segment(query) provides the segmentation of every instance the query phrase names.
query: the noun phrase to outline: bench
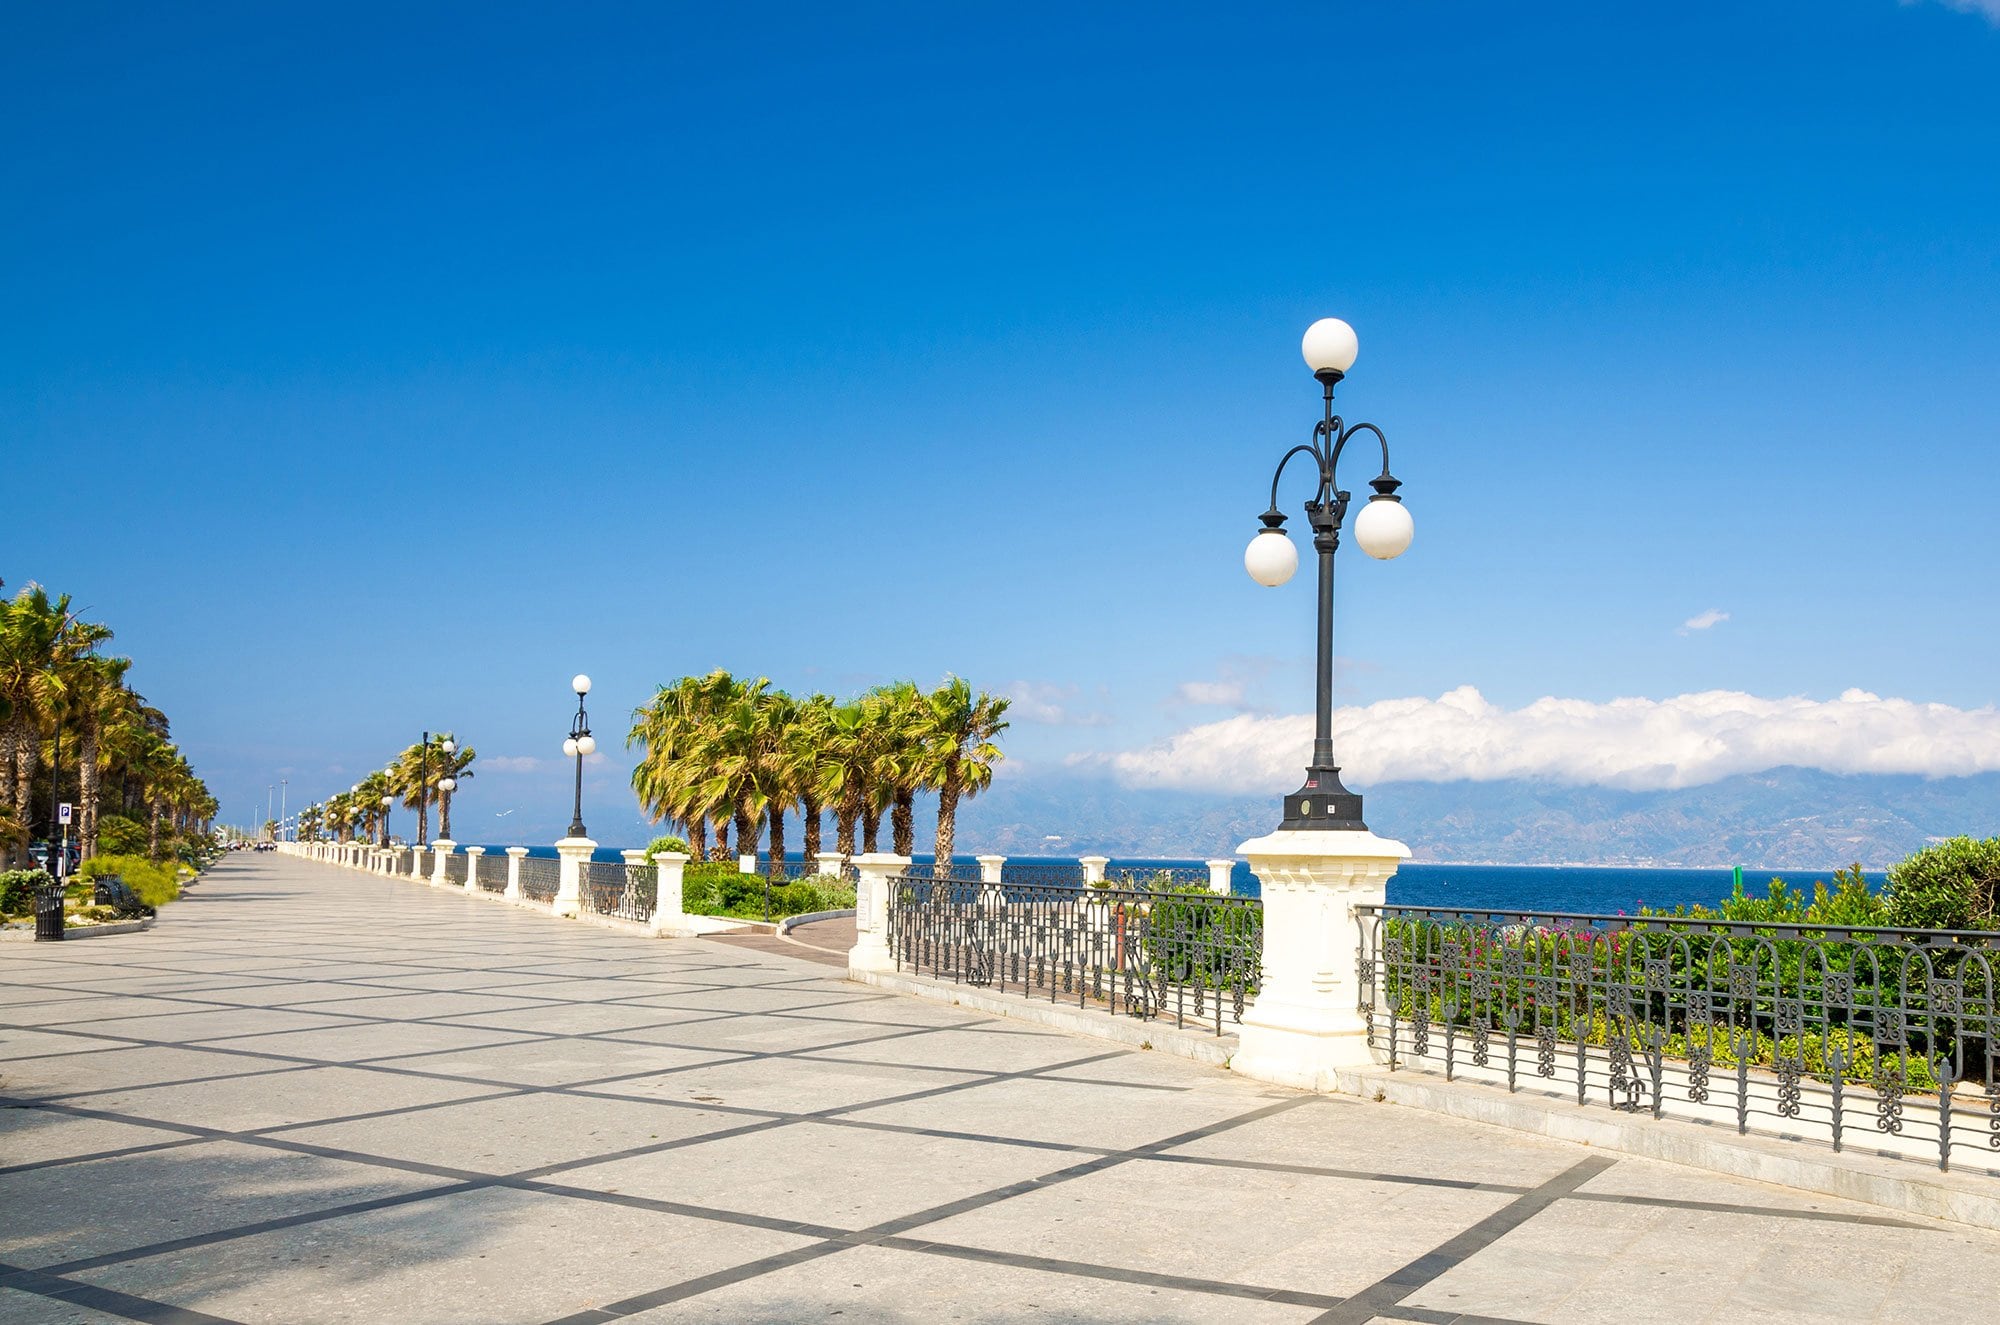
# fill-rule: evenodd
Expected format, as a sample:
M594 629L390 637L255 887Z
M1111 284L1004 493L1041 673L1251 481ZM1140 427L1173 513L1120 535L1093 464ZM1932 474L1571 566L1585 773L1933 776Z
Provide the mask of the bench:
M93 904L99 906L110 906L120 918L148 916L155 914L154 908L145 905L117 875L105 875L94 880L93 895Z

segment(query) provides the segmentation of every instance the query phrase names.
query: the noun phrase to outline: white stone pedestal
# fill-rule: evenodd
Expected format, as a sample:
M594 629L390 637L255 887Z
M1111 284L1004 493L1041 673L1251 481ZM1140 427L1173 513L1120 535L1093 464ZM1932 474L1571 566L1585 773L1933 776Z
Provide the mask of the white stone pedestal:
M896 965L888 940L888 910L892 877L906 871L911 863L911 857L879 852L855 856L854 862L859 874L857 886L856 942L849 955L850 971L878 973L895 971Z
M1371 1062L1358 1000L1357 972L1360 932L1353 907L1385 902L1387 881L1410 853L1406 845L1363 831L1281 830L1240 846L1262 886L1264 939L1261 988L1243 1016L1239 1049L1231 1063L1232 1070L1253 1078L1316 1091L1333 1089L1335 1071Z
M841 877L843 858L839 852L822 852L815 854L816 870L818 874L835 878Z
M651 926L655 935L678 932L685 928L684 897L684 869L692 856L684 852L661 852L653 854L652 859L658 867L655 909L651 918Z
M450 839L440 838L434 842L434 872L430 881L435 886L443 886L447 883L446 872L446 860L457 844Z
M576 917L581 915L581 864L590 859L598 844L594 840L586 838L564 838L554 844L559 856L559 889L552 906L552 913L559 917Z
M521 862L528 854L528 849L522 845L504 848L508 859L507 882L504 896L509 899L518 901L523 897L520 876Z
M467 846L466 853L468 860L466 877L463 887L466 892L476 892L480 890L478 873L485 847Z

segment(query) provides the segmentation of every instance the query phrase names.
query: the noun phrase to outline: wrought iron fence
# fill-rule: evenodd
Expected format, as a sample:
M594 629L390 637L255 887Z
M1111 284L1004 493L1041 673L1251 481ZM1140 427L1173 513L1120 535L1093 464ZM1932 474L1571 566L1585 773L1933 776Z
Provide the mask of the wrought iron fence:
M1826 1139L1836 1150L1856 1144L1951 1166L1955 1151L2000 1161L2000 1050L1995 981L2000 934L1590 915L1475 912L1399 907L1361 907L1360 999L1371 1045L1393 1068L1414 1060L1514 1090L1540 1080L1612 1107Z
M585 861L580 863L579 889L582 908L591 913L642 922L651 919L656 905L658 879L656 866Z
M1003 864L1001 875L1003 884L1059 888L1082 888L1085 884L1085 873L1080 861L1055 864L1037 863L1017 863L1010 861Z
M496 857L484 854L478 857L469 857L469 875L480 890L488 892L504 892L506 885L507 858L504 854Z
M1218 1035L1240 1016L1259 985L1263 917L1262 902L1199 891L1177 892L991 884L913 874L891 879L888 938L900 968L996 989L1018 988L1024 996L1097 1005L1140 1018L1172 1018L1176 1026L1206 1022Z
M444 877L446 882L462 885L466 881L469 857L456 853L446 855Z
M1130 866L1106 868L1106 881L1109 886L1121 889L1163 891L1210 887L1210 874L1206 866Z
M552 902L560 890L560 863L556 860L527 856L520 860L520 875L521 893L524 898L545 902Z

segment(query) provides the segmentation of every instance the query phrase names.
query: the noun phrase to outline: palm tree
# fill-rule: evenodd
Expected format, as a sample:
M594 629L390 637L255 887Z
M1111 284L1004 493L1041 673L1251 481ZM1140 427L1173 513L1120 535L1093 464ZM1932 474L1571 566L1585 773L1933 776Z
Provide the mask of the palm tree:
M951 676L926 698L930 716L924 730L928 781L938 792L939 800L934 862L941 871L949 866L954 845L956 812L960 800L974 796L990 785L995 764L1004 756L993 740L1010 725L1003 718L1010 700L981 692L975 696L967 681Z
M64 651L65 634L73 620L67 594L53 600L40 585L29 584L0 610L0 792L17 825L31 830L30 802L43 728L53 723L63 705L65 685L57 664ZM20 847L11 848L12 864L24 862Z
M791 722L781 736L782 776L800 809L804 823L803 853L807 862L815 861L822 844L822 776L830 755L832 721L836 706L830 696L815 694L797 703Z
M91 658L91 665L80 670L74 707L80 724L78 811L79 856L86 860L96 855L104 775L112 770L141 727L140 699L125 684L124 678L132 660L118 657Z
M888 803L891 820L892 849L897 855L910 856L914 850L914 800L924 783L924 735L929 715L925 696L913 682L901 681L874 690L870 696L878 705L878 719L886 727L879 748L876 781Z

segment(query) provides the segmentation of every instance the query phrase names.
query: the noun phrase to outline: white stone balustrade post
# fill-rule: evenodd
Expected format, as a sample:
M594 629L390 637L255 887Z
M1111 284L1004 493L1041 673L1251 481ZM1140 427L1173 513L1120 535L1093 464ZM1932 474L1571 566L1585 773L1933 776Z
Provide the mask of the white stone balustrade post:
M1239 1050L1230 1063L1233 1071L1252 1078L1315 1091L1332 1090L1338 1069L1366 1066L1371 1062L1357 988L1357 964L1361 933L1354 907L1386 902L1386 884L1410 853L1405 845L1364 831L1280 830L1239 847L1260 881L1264 915L1261 987L1242 1017Z
M976 859L980 869L982 883L997 884L1001 882L1004 864L1007 858L1003 855L978 855Z
M1233 872L1235 863L1233 859L1211 859L1206 862L1210 874L1209 885L1211 891L1223 895L1228 895L1232 892Z
M486 849L479 846L469 846L465 849L468 861L466 878L463 889L468 892L479 892L478 871L480 860Z
M1106 856L1086 856L1078 859L1084 873L1084 881L1086 886L1103 883L1105 879L1105 872L1109 862Z
M684 912L684 870L691 857L686 852L659 852L651 856L658 869L655 909L651 918L651 927L655 935L674 932L684 928L687 917Z
M426 847L422 845L417 845L412 847L412 858L408 877L421 882L425 876L425 855Z
M528 848L521 846L505 848L508 859L507 882L504 896L509 899L519 901L523 896L521 884L521 861L528 855Z
M446 860L457 844L449 839L440 838L434 842L434 863L433 872L430 882L435 886L442 886L446 884Z
M853 859L859 873L857 891L856 942L849 955L849 970L857 972L894 972L896 964L888 939L888 911L893 878L907 870L911 863L910 857L880 852L862 854Z
M815 854L816 871L821 875L839 878L842 873L842 855L838 852L826 852L822 851Z
M586 838L563 838L555 844L559 859L559 888L552 907L553 915L572 918L581 916L581 864L591 858L597 844L594 840Z

